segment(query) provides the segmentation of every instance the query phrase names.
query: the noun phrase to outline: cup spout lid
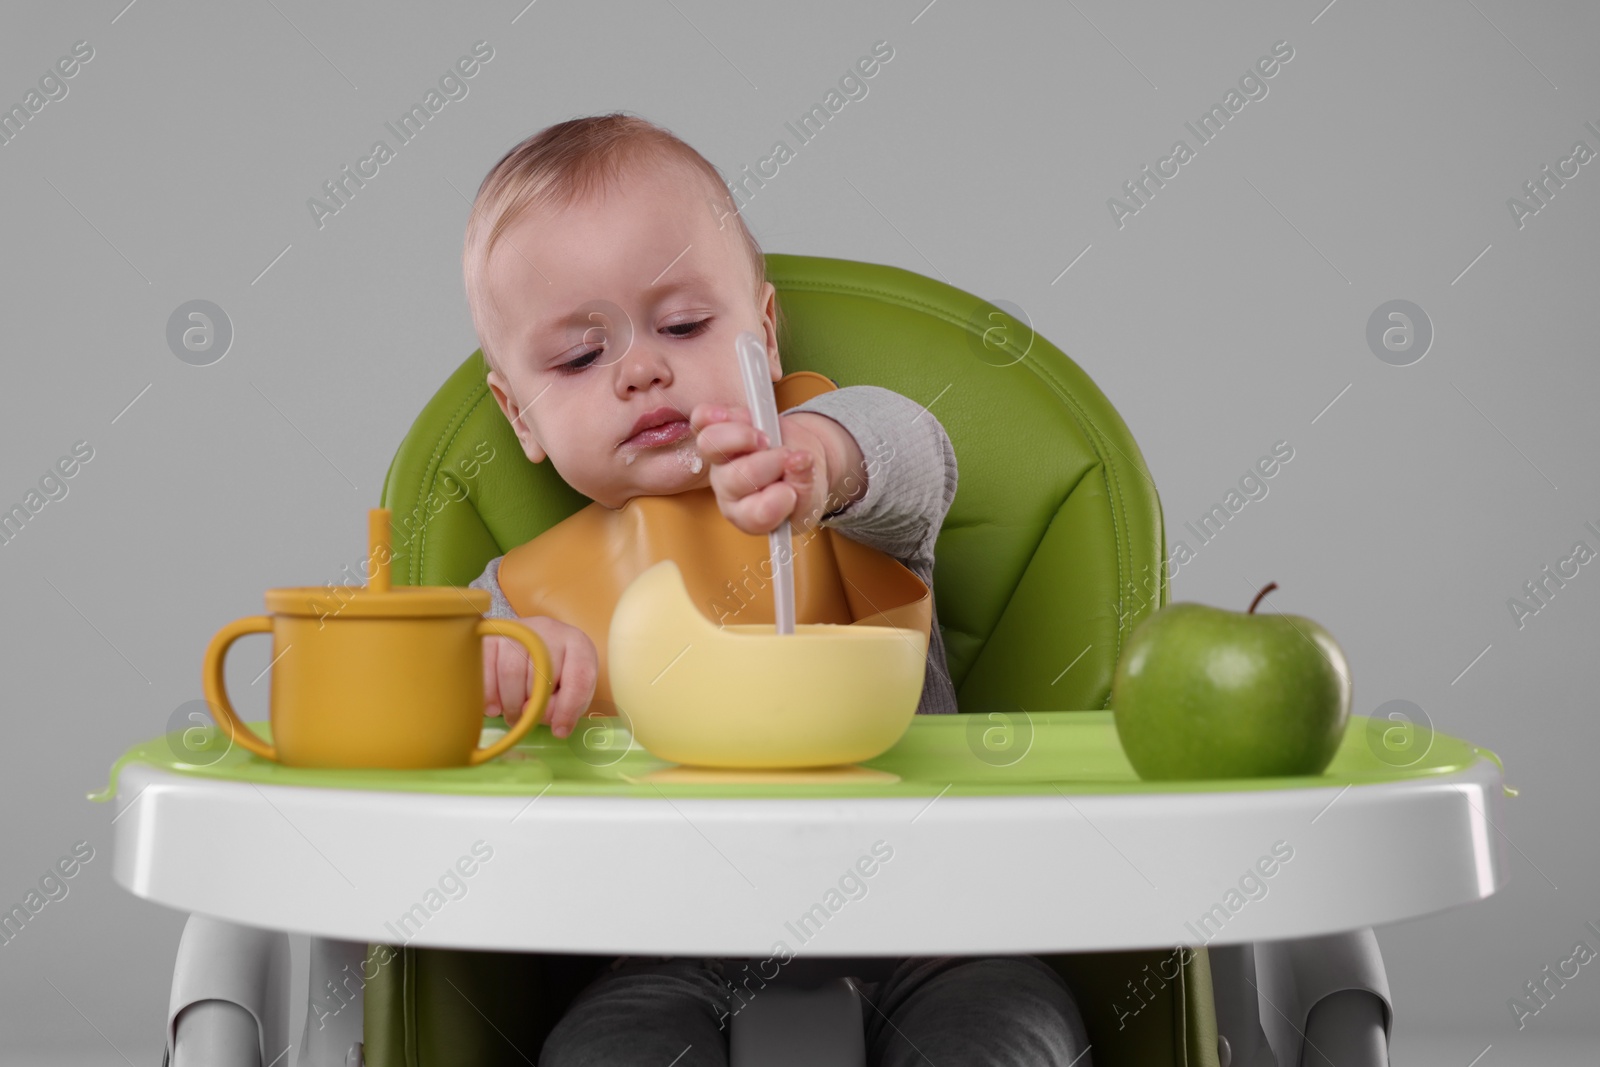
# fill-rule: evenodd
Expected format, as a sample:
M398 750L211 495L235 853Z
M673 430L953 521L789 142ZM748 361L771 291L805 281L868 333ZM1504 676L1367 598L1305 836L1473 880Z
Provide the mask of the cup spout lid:
M368 574L368 584L279 588L266 591L266 606L272 613L323 618L346 617L366 618L480 616L490 609L490 595L484 590L451 586L395 586L391 585L392 536L391 513L389 508L372 508L368 514L368 555L363 571Z
M390 589L391 533L391 513L389 508L374 508L369 510L368 538L369 542L369 564L372 569L368 587L372 594L387 593Z

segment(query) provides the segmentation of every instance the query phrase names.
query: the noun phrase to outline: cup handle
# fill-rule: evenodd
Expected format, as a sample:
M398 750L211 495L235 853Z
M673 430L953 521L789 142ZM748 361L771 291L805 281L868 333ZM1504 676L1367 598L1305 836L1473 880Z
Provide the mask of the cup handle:
M552 690L552 669L547 649L538 634L523 624L511 620L485 618L478 621L477 632L480 639L485 636L503 636L516 641L526 648L534 664L537 680L517 723L506 735L487 747L475 749L469 756L469 765L476 766L495 758L507 751L516 744L529 732L544 710Z
M275 747L264 742L240 720L228 699L225 686L224 667L227 651L235 641L246 634L273 632L272 616L253 616L238 619L224 626L215 634L206 651L202 671L203 690L209 710L217 724L228 732L234 740L250 752L270 760L279 761Z

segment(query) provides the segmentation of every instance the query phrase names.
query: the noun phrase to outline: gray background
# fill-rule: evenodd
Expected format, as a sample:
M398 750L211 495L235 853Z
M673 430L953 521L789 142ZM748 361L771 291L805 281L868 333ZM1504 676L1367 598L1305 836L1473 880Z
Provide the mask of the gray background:
M0 901L10 905L80 839L96 857L0 956L0 1061L154 1064L182 915L134 898L111 882L110 807L84 800L127 746L160 733L198 691L200 652L222 622L260 610L263 588L335 582L362 557L365 522L396 444L445 375L475 346L458 264L470 197L489 166L526 134L568 117L623 108L669 126L730 175L756 161L880 39L895 57L751 202L746 217L767 249L897 264L1019 308L1094 377L1131 425L1160 488L1173 539L1282 439L1295 458L1174 580L1174 597L1238 609L1269 579L1274 609L1314 617L1339 638L1353 667L1356 713L1407 698L1442 730L1497 750L1521 794L1504 809L1509 888L1481 904L1379 931L1398 1011L1396 1064L1593 1063L1600 978L1592 964L1519 1034L1506 1001L1600 922L1594 823L1600 564L1590 564L1520 629L1506 603L1581 538L1600 550L1594 420L1600 162L1590 164L1519 230L1506 201L1580 139L1600 150L1599 15L1592 4L1491 1L1194 5L882 3L407 4L112 2L7 11L0 39L0 104L10 107L80 38L96 54L0 155L5 227L0 503L9 508L79 439L95 456L0 555L5 723ZM305 205L481 38L496 52L468 87L319 231ZM1296 51L1257 99L1120 230L1106 202L1177 139L1280 39ZM227 357L206 368L181 363L164 339L169 314L197 297L220 304L237 331ZM1404 368L1381 363L1365 341L1368 316L1397 297L1420 304L1436 331L1425 359ZM246 719L265 717L265 641L242 644L229 675Z

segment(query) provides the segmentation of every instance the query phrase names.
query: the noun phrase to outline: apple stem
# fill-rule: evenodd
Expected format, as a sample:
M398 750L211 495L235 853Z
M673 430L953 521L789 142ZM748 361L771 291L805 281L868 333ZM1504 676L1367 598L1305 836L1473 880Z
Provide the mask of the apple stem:
M1277 582L1271 581L1258 592L1247 610L1247 614L1254 614L1258 605L1265 596L1272 591L1277 588Z

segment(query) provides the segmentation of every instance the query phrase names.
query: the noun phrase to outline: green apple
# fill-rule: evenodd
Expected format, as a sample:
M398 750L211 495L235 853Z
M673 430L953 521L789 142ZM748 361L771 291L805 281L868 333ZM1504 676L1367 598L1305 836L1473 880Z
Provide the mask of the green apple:
M1346 728L1351 700L1350 670L1338 643L1317 623L1299 616L1254 614L1257 604L1277 583L1269 583L1243 613L1192 603L1169 603L1136 626L1114 670L1111 701L1118 735L1130 763L1143 779L1188 779L1320 774L1333 758Z

